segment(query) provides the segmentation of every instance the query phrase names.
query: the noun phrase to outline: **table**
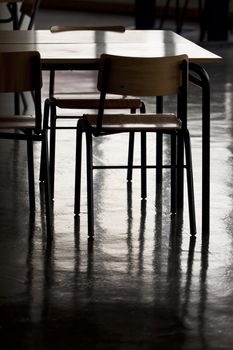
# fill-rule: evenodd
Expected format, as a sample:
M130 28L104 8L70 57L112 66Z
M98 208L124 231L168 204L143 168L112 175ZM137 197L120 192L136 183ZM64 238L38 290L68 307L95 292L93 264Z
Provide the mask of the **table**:
M1 51L10 50L14 51L21 50L37 50L40 52L44 69L48 69L48 65L63 65L63 69L67 69L67 66L73 63L79 65L91 64L94 68L98 63L100 54L104 52L113 54L148 57L152 55L154 56L175 55L186 53L189 57L190 62L199 64L205 63L220 62L222 58L177 34L171 31L161 30L128 30L124 33L108 32L109 33L91 31L52 33L48 30L41 30L25 31L0 31L0 37Z
M117 55L149 57L152 56L165 56L183 54L188 54L190 63L190 71L189 78L192 83L201 87L202 91L202 235L209 235L210 227L210 89L209 78L207 73L201 64L221 62L222 58L175 33L171 31L159 30L128 30L124 33L86 31L76 32L66 32L53 34L46 30L36 30L34 31L0 31L0 51L13 51L36 50L40 52L42 63L42 69L47 70L68 70L73 69L94 70L98 69L99 58L102 53L117 54Z

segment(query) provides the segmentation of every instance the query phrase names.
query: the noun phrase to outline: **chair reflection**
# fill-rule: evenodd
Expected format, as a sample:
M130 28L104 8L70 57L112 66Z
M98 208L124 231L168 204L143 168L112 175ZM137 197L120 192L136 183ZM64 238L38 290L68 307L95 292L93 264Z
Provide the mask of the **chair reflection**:
M28 243L28 255L26 263L28 267L26 288L28 304L23 316L32 321L31 328L35 321L39 324L47 326L43 328L44 339L59 346L59 342L65 342L70 346L75 346L79 343L82 350L88 345L101 344L109 339L116 344L123 338L130 344L132 340L131 335L135 333L134 338L140 337L145 340L142 332L143 326L147 329L146 336L154 346L160 346L167 341L166 337L171 328L177 343L181 345L185 342L187 330L186 322L192 309L191 292L194 287L192 279L195 244L195 238L191 236L187 251L182 249L182 217L178 223L176 218L171 222L169 235L163 235L162 210L158 208L158 217L155 218L154 229L150 236L151 241L149 245L145 241L145 234L148 240L146 220L147 216L146 201L143 201L140 211L140 219L133 232L127 231L124 236L128 251L125 252L127 263L119 275L118 268L114 271L114 264L121 264L122 254L118 255L116 249L114 254L102 254L102 244L97 240L89 240L84 245L80 235L78 222L74 226L74 246L72 254L60 256L56 240L48 242L45 238L38 240L33 222L30 228ZM196 306L202 314L199 325L201 330L205 321L205 301L203 297L206 292L205 278L208 266L208 249L202 248L202 264L200 268L200 304ZM132 194L129 187L127 209L133 218L133 211L131 198ZM115 239L107 249L111 250L116 243ZM148 252L150 244L154 248ZM71 335L75 329L75 336ZM131 218L129 218L129 231ZM61 263L57 261L58 255ZM38 243L41 247L38 251Z

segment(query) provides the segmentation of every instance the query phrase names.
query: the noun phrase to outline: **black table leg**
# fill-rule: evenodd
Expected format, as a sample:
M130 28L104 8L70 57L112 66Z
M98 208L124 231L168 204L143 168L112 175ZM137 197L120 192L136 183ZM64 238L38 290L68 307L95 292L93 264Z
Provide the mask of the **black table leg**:
M194 84L202 88L202 234L208 237L210 229L210 90L209 77L207 73L204 68L196 64L192 63L190 65L190 71L189 80Z

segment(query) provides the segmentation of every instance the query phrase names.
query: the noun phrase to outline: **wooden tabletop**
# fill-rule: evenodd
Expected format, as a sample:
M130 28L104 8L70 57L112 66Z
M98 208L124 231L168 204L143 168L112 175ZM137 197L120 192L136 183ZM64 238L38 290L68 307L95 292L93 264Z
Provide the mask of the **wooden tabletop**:
M0 51L13 51L36 50L40 52L44 68L47 64L51 65L72 63L83 64L97 64L101 53L106 53L127 56L136 56L147 57L158 56L158 57L182 54L188 54L190 62L201 63L221 62L222 58L215 54L171 31L161 30L127 30L123 33L87 31L83 31L52 33L48 30L35 30L31 31L0 31Z

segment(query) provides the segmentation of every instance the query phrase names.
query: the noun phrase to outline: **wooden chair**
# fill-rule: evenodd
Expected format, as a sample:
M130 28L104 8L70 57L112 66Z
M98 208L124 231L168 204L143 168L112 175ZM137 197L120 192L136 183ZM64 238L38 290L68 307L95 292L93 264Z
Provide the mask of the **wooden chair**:
M19 30L24 29L31 30L33 27L36 15L38 11L40 4L41 0L23 0L20 6L19 11L19 19L18 16L18 9L17 4L16 2L10 3L12 2L7 3L7 7L9 11L10 15L9 17L4 19L0 19L0 23L8 23L12 22L14 31L15 30ZM18 114L20 113L20 101L18 97L16 95L15 100L15 113ZM26 99L23 93L20 94L23 106L23 110L26 111L28 107L28 105ZM25 24L26 19L27 23Z
M9 17L1 19L0 18L0 23L8 23L12 22L13 24L13 29L15 30L19 29L17 30L23 29L23 27L25 16L29 19L26 29L31 30L34 24L35 18L36 15L40 5L40 0L23 0L21 5L19 9L19 18L18 20L17 5L16 3L10 3L12 2L7 3L7 7L9 12Z
M47 115L50 109L50 161L51 181L52 195L54 194L55 164L55 154L56 136L57 122L58 119L66 120L80 117L81 116L58 115L57 111L58 107L60 110L65 109L75 110L92 109L98 109L99 99L99 95L98 91L95 93L58 93L55 92L55 70L50 70L49 91L50 99L46 100L46 106L45 113ZM134 114L138 108L141 112L145 112L145 105L141 99L124 95L120 96L109 95L105 102L105 109L125 109L129 110ZM71 30L78 31L90 30L101 31L111 31L121 33L125 31L124 26L103 26L99 27L93 26L86 27L70 26L53 26L50 31L54 33ZM134 133L130 132L129 141L128 164L124 167L128 169L127 176L127 180L131 182L132 176L132 172L134 140ZM73 128L64 126L59 128L72 129ZM43 178L42 171L40 176ZM76 129L75 125L73 129ZM47 120L46 116L45 120Z
M49 176L48 151L47 148L47 130L42 130L41 93L42 80L40 56L38 52L32 51L26 52L0 52L0 93L20 93L29 91L34 93L34 115L2 115L0 118L0 139L26 140L27 146L28 174L30 211L35 212L35 199L34 176L33 145L33 141L39 141L43 143L43 152L42 156L43 166L45 170L44 174L45 186L45 197L46 211L47 229L48 235L51 235L52 230L51 219L51 196Z
M29 18L29 22L26 29L31 30L34 24L36 15L38 11L40 4L41 0L23 0L23 1L20 8L19 28L20 29L22 29L23 22L26 16L27 17Z
M86 135L87 192L88 220L88 233L91 238L94 234L94 218L93 185L92 146L92 141L93 137L102 137L109 135L126 132L140 132L144 135L148 133L171 134L171 209L174 214L181 203L179 196L182 192L183 184L183 171L185 166L187 173L188 197L190 225L190 231L192 235L196 234L195 212L192 167L190 139L189 132L187 128L187 95L188 73L188 57L184 55L159 58L142 58L122 57L104 54L102 54L100 63L97 88L100 92L100 98L98 112L96 115L92 114L85 114L82 118L78 120L77 127L76 166L75 207L75 214L79 215L80 209L81 168L82 148L82 137L83 131ZM177 95L177 110L176 114L167 113L133 114L109 114L105 112L105 98L108 93L119 95L124 94L134 96L164 96ZM146 164L142 164L141 169L142 179L145 175ZM186 157L186 165L183 164L184 152L184 148ZM145 198L144 193L142 190L142 198Z

